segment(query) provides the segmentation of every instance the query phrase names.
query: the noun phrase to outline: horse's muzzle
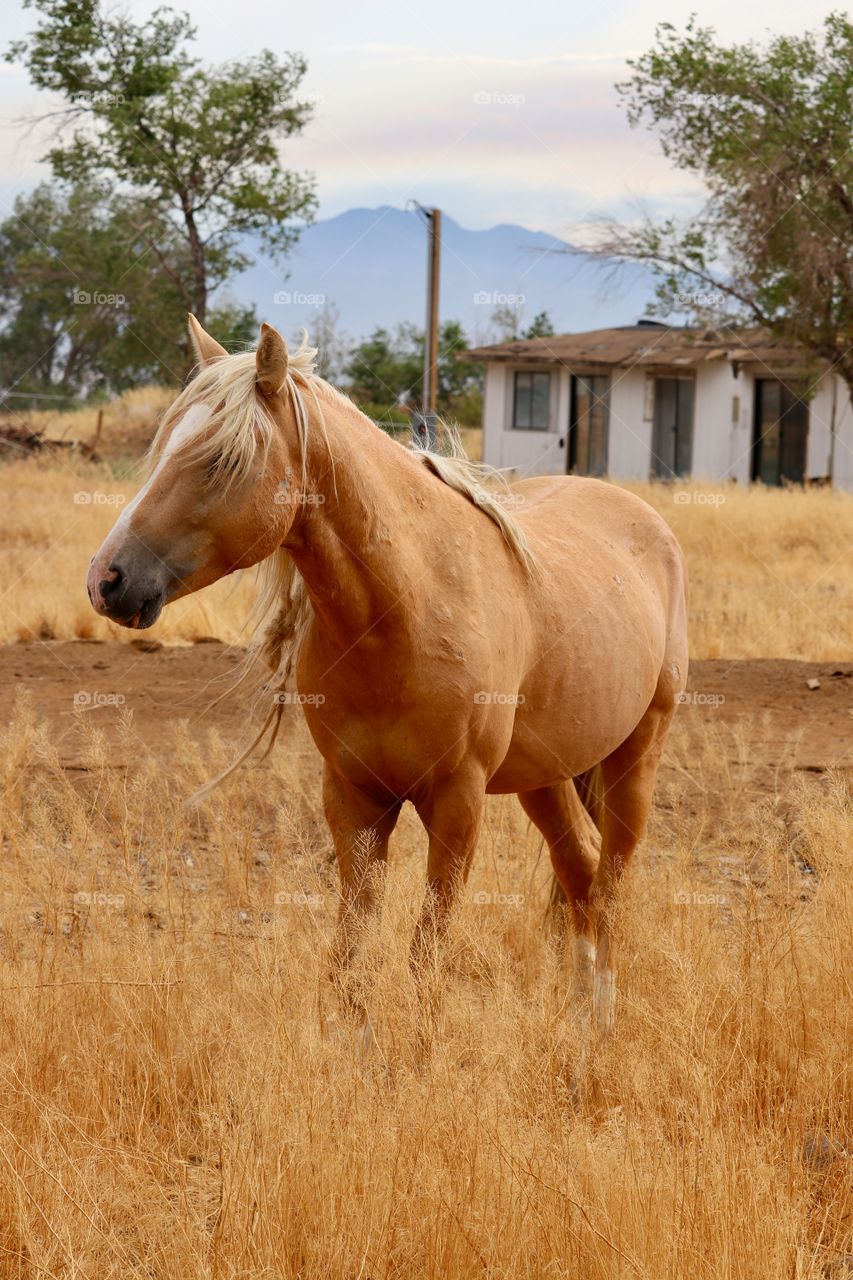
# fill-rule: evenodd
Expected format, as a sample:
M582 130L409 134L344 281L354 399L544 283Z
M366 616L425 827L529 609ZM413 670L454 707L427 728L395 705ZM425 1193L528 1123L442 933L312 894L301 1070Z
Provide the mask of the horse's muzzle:
M144 629L152 626L159 616L166 601L168 588L173 576L165 566L158 563L141 571L115 560L104 569L96 560L90 568L87 583L89 599L95 611L126 627L137 629Z

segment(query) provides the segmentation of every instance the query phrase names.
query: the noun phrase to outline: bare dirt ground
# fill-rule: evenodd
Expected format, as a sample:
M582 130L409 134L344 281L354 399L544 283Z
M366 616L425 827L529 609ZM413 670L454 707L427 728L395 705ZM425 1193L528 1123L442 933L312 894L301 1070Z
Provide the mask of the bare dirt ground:
M244 692L226 693L240 669L241 651L213 641L186 647L164 647L141 640L130 645L99 641L49 642L0 646L0 718L10 719L18 693L26 691L37 715L49 721L61 763L70 770L87 770L85 737L80 711L108 735L113 767L132 767L133 741L143 744L168 765L172 728L184 720L192 736L202 738L213 728L227 741L243 742L252 723L247 714L251 697ZM687 695L676 720L680 750L667 752L661 775L661 791L676 784L689 802L691 779L705 768L703 747L709 735L729 741L729 768L716 780L703 777L703 791L712 791L719 806L725 809L728 791L743 793L744 769L749 773L749 792L776 795L793 773L820 774L831 768L853 769L853 664L760 659L756 660L699 660L692 662ZM303 756L307 790L315 771L319 780L320 761L297 707L288 711L287 751ZM120 733L121 718L132 713L134 735ZM208 705L223 692L227 695L211 710ZM816 680L820 687L810 689L807 682Z

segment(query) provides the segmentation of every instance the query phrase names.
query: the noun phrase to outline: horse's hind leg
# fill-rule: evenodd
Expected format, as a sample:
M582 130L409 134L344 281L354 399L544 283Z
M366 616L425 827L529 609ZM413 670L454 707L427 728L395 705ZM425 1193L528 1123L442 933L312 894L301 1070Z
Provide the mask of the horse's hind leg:
M568 781L551 786L519 794L519 799L526 813L541 832L548 845L555 874L571 910L574 929L574 990L582 1023L587 1030L592 1000L595 953L595 934L590 912L590 895L599 859L599 834L572 781Z
M385 804L339 777L327 766L324 774L323 793L324 809L335 847L341 886L337 929L332 951L333 976L338 984L344 1004L360 1018L360 1049L366 1053L372 1044L373 1034L360 986L352 983L351 968L360 937L381 907L389 840L400 812L400 803Z
M594 1002L598 1031L605 1036L611 1031L615 1014L616 968L612 928L613 907L623 874L645 829L652 803L657 771L664 741L674 712L675 698L669 683L662 681L651 705L630 737L601 763L603 786L603 823L601 857L591 893L591 913L596 939Z

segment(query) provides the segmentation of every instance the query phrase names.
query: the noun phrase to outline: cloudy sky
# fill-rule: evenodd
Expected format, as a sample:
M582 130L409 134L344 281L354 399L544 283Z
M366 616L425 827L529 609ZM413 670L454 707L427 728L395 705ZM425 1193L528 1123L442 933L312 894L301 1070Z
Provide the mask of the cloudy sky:
M212 62L251 54L264 47L304 52L310 66L303 90L316 101L315 117L302 138L287 145L287 163L316 173L322 218L357 205L404 204L409 198L440 206L464 225L475 229L507 221L565 236L602 214L623 215L639 203L656 210L688 210L700 197L694 181L666 165L649 133L629 129L613 85L626 74L626 59L650 45L659 21L683 25L692 9L725 40L762 38L770 31L797 31L818 24L830 7L791 0L716 1L596 0L580 5L535 0L433 0L429 6L354 0L316 0L286 5L279 0L174 0L172 7L189 10L198 27L198 54ZM30 188L46 169L38 164L43 142L20 127L20 118L46 105L30 88L21 70L0 67L0 200L7 209L16 192ZM3 33L10 38L24 34L33 23L32 11L8 11ZM155 5L132 0L121 7L142 19Z

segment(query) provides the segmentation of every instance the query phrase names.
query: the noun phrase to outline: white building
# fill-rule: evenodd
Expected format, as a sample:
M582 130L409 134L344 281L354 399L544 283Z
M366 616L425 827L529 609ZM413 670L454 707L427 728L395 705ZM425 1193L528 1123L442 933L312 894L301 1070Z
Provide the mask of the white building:
M817 370L801 350L784 346L758 331L725 332L679 329L643 320L634 326L512 342L475 349L466 356L486 363L483 461L524 474L573 473L640 479L693 475L695 479L782 482L825 481L853 490L853 410L845 382L832 372Z

